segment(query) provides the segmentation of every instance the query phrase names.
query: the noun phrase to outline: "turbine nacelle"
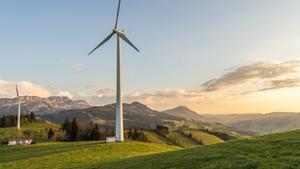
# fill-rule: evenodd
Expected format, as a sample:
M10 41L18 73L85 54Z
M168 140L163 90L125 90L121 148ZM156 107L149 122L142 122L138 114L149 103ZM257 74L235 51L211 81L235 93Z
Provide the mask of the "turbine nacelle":
M138 48L136 47L135 46L126 36L124 31L123 30L121 31L117 29L113 29L111 34L110 34L98 45L87 55L90 55L92 53L105 43L109 40L110 40L113 35L116 34L117 34L117 36L124 40L124 41L137 51L140 52Z
M123 34L125 37L125 31L123 30L113 29L112 32L119 34Z

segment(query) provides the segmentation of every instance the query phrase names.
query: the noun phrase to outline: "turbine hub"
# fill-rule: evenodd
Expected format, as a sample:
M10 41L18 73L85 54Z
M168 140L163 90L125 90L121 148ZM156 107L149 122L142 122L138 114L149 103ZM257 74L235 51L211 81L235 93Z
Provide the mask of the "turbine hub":
M113 32L125 35L125 34L124 30L113 29Z

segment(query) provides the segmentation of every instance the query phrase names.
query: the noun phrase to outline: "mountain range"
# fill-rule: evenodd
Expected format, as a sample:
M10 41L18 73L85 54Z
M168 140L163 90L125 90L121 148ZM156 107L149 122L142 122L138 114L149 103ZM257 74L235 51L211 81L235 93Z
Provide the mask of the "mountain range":
M23 114L27 114L31 111L35 112L38 115L43 114L47 114L52 113L58 111L73 109L81 109L90 107L90 106L86 101L82 100L72 100L67 97L61 96L53 96L45 98L43 98L35 96L22 96L20 97L21 103L21 113ZM0 115L2 115L17 114L18 104L18 99L16 98L0 98Z
M154 110L138 102L134 102L130 104L126 103L124 105L124 121L125 127L133 126L143 128L153 128L157 125L166 125L172 128L186 127L195 128L220 130L224 130L235 133L239 132L247 135L262 134L291 130L300 128L300 113L281 112L264 114L252 113L254 114L228 114L224 115L200 114L184 106L177 107L163 111ZM42 120L55 123L62 123L67 118L76 118L84 123L94 122L104 126L113 126L115 118L115 104L110 104L102 106L90 106L85 100L72 100L67 97L62 97L54 96L46 98L42 98L34 96L22 96L21 98L22 114L27 114L32 110ZM17 110L17 98L0 98L0 115L16 114Z

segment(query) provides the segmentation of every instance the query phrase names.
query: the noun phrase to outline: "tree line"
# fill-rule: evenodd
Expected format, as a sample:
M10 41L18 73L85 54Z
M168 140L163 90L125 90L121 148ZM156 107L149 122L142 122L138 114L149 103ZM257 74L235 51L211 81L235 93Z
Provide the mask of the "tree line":
M105 136L110 136L114 135L114 133L113 129L109 128L105 128L105 129L99 127L98 124L92 123L91 123L87 125L76 120L78 119L74 118L71 120L68 119L70 118L66 118L62 124L60 130L64 133L64 137L62 138L58 138L58 140L65 141L80 141L91 140L103 140L107 137ZM52 134L51 131L50 134Z
M17 125L18 118L17 115L2 115L0 118L0 127L13 127ZM21 114L20 119L21 125L27 124L28 123L32 123L36 122L36 117L34 113L32 111L30 114L26 114L26 115Z
M64 134L65 135L61 138L57 138L57 140L64 141L84 141L101 140L105 140L106 137L110 137L115 135L115 131L114 128L104 127L106 128L101 128L98 124L94 123L86 124L79 122L75 117L71 120L67 117L62 124L60 128L60 129ZM144 133L139 130L139 129L132 127L130 127L125 134L125 139L133 140L146 141L148 140ZM52 139L55 134L55 132L51 129L49 129L48 136L49 139Z

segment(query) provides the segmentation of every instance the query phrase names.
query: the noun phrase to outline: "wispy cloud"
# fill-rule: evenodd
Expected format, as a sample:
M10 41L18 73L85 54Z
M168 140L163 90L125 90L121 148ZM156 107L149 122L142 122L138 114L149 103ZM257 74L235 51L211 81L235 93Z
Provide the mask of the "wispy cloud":
M293 60L295 61L290 61L278 63L266 62L261 62L239 67L235 69L232 69L219 78L209 80L200 86L204 89L202 91L206 92L217 91L234 87L241 85L246 84L252 81L261 82L256 88L260 90L253 90L256 91L278 89L284 87L294 87L298 82L298 78L293 79L290 77L299 76L300 60ZM265 86L264 88L260 88L260 86Z
M74 64L73 66L73 70L77 72L80 72L84 66L84 64L77 63L79 64Z
M296 87L300 87L300 79L298 78L294 79L288 79L278 80L274 80L270 81L270 85L268 86L257 90L256 92L259 91L273 90L283 88L289 88Z

